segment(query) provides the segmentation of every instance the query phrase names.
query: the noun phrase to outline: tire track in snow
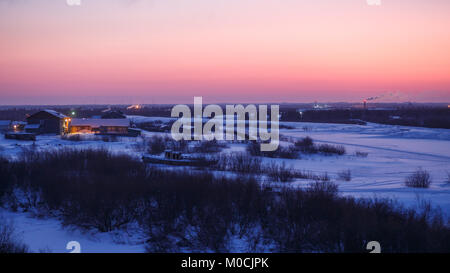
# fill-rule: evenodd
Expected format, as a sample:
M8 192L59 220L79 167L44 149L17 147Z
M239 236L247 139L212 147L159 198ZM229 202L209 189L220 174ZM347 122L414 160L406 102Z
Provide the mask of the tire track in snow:
M316 142L327 143L335 144L352 146L366 148L378 150L382 150L394 152L411 154L416 155L432 157L437 158L445 159L450 161L450 157L448 156L439 155L423 153L419 152L414 152L401 150L389 148L373 146L360 144L349 143L332 141L315 140ZM291 136L298 139L299 139L302 137L295 136Z

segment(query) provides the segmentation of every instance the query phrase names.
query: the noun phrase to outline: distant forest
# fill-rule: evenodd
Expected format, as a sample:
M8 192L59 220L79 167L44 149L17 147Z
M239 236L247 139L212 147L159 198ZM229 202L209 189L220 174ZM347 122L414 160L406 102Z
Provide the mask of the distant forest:
M393 125L415 126L433 128L441 128L450 129L450 108L441 105L437 106L431 106L417 105L386 108L371 108L367 109L347 107L334 107L327 109L316 110L306 106L304 110L299 110L302 105L288 104L281 104L280 109L281 117L280 121L301 122L335 123L354 124L363 124L366 122L370 122ZM170 117L172 105L147 105L138 109L129 109L124 105L110 106L93 105L91 106L57 106L11 107L0 110L0 120L11 120L24 121L27 115L43 109L52 109L67 115L79 118L86 118L101 115L105 109L119 110L127 115L136 115L152 117Z
M320 122L325 123L347 123L364 124L365 122L369 122L393 125L414 126L433 128L441 128L450 129L450 108L418 107L412 108L402 108L389 110L379 109L343 109L321 110L309 110L303 111L301 115L296 109L288 109L282 112L282 121Z

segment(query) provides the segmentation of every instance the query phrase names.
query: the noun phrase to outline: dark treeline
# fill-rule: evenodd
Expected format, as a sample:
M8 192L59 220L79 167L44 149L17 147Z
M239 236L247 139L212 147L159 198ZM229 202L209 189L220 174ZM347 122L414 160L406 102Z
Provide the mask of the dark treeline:
M441 215L426 208L419 211L406 209L387 200L362 200L339 196L336 185L328 181L312 183L306 190L287 188L278 193L264 190L251 175L223 176L200 170L174 169L169 170L146 165L134 157L112 153L104 150L87 150L62 149L47 151L25 150L17 160L0 159L0 193L3 206L19 210L30 210L60 218L65 225L73 225L105 232L124 228L131 223L138 224L147 234L147 250L151 252L202 251L216 251L220 252L235 251L231 244L238 239L248 252L267 251L280 252L365 252L367 241L380 241L383 252L450 252L450 230Z
M418 106L399 107L391 109L356 109L351 108L339 109L339 108L323 110L303 110L301 116L294 105L280 105L281 121L310 122L338 123L353 124L364 124L364 122L371 122L394 125L417 126L433 128L443 128L450 129L450 108L446 107ZM110 107L106 105L102 106L96 105L94 106L46 106L29 108L19 107L0 110L0 120L13 120L24 121L27 115L32 114L39 110L48 109L52 109L67 115L79 118L85 118L103 115L102 111L106 109L118 110L127 115L135 115L157 117L170 117L172 105L147 105L138 109L127 109L127 106L114 105ZM143 125L144 129L159 131L167 131L167 128L160 128L159 124L148 123ZM71 115L73 111L76 115Z
M44 109L51 109L59 112L71 117L82 118L89 118L93 116L100 116L105 113L103 111L108 109L120 111L127 115L155 116L162 117L169 117L170 115L171 106L163 105L148 106L138 109L129 109L125 106L114 106L110 107L106 105L102 106L97 105L93 106L51 106L17 107L13 107L6 109L0 109L0 120L6 120L25 121L27 116ZM71 114L75 111L75 115Z
M370 109L366 110L362 109L344 109L322 110L305 110L301 116L296 109L287 109L282 112L282 121L322 122L327 123L353 123L370 122L394 125L415 126L434 128L443 128L450 129L450 108L424 107L409 107L390 110L380 110Z

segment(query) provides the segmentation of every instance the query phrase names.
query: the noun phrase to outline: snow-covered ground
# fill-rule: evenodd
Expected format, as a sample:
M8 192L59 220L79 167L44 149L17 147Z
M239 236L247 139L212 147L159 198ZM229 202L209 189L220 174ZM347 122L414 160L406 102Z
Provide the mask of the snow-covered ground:
M347 155L338 157L314 156L306 157L293 163L296 168L320 172L327 172L338 185L341 193L358 197L387 197L395 199L408 206L416 206L418 199L431 201L433 205L438 206L448 215L450 215L450 184L447 172L450 172L450 130L373 124L363 125L324 124L310 123L285 123L297 129L281 130L282 134L294 139L302 137L309 136L317 142L344 145L347 151ZM430 172L433 183L428 189L421 189L409 188L404 185L405 178L419 168L422 168ZM347 169L351 170L352 180L347 182L336 180L337 172ZM355 151L367 152L368 156L364 158L355 156Z
M102 233L94 231L80 231L79 229L67 227L63 228L61 224L57 219L51 218L36 218L31 213L13 212L0 208L0 216L11 221L15 230L15 237L26 244L31 252L69 253L73 250L65 248L70 241L75 241L80 243L82 253L129 253L144 252L145 248L144 244L145 238L139 230L135 229L124 231L123 230L114 232Z
M429 200L433 205L442 209L445 214L450 215L450 184L447 172L450 172L450 130L373 124L361 125L354 125L315 123L298 123L284 122L283 124L295 129L281 129L279 133L293 141L309 135L315 142L345 145L347 152L345 156L302 155L301 159L291 160L283 159L287 165L297 169L311 171L318 174L328 173L332 181L338 184L341 194L359 197L392 198L409 207L417 206L419 200ZM32 251L49 250L55 252L69 252L65 248L68 241L80 241L83 252L144 252L142 239L133 232L125 233L89 233L85 234L66 228L62 228L58 220L33 218L30 214L10 212L2 209L0 213L14 220L17 231ZM105 142L97 140L79 142L64 140L57 136L38 136L35 144L42 149L68 146L85 147L103 147L119 152L125 152L139 155L134 147L138 138L121 138L116 142ZM429 171L433 182L429 189L419 189L409 188L404 185L404 178L419 168ZM7 140L0 136L0 154L15 157L22 148L32 144L31 142ZM137 123L158 120L169 122L171 118L151 118L132 116L130 119ZM352 181L340 181L337 177L338 171L351 170ZM245 150L242 144L230 144L230 151ZM294 186L304 186L312 181L298 180L290 184ZM369 153L367 157L355 157L356 151Z

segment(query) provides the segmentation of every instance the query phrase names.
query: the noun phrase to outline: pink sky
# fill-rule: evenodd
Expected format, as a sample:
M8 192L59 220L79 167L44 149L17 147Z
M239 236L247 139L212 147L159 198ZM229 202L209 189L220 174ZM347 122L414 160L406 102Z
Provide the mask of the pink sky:
M194 96L203 96L206 102L263 102L360 101L367 97L394 92L402 96L384 100L435 102L450 102L450 0L382 0L381 6L369 6L365 0L282 0L133 0L84 0L79 8L68 6L65 0L0 0L0 104L154 103L192 103Z

